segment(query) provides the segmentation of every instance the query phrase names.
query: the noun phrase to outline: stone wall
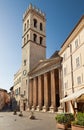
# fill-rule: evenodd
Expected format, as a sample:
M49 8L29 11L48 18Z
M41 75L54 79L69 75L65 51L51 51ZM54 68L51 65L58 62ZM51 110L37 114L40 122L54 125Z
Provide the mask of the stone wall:
M0 92L0 110L2 110L5 106L6 105L10 102L10 97L7 92L6 90L1 89Z

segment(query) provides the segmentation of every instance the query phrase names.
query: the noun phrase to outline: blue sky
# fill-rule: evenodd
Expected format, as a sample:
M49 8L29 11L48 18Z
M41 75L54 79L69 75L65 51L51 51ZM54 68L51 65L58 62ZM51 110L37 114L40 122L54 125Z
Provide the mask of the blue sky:
M28 7L29 3L31 3L41 10L46 13L46 20L47 18L46 25L46 40L47 48L46 55L48 59L56 50L59 50L62 44L79 20L84 13L84 0L0 0L0 88L6 89L9 90L9 89L13 84L14 74L17 72L21 65L21 59L22 53L21 55L22 36L22 18L23 14Z

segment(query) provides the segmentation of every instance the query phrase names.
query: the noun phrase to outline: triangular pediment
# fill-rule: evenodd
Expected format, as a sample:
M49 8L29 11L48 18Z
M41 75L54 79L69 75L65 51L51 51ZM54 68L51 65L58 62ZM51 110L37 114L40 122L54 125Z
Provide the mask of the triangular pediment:
M39 71L43 71L43 70L48 68L55 64L57 64L61 59L61 57L57 57L55 58L43 60L40 60L38 64L29 72L29 75L31 75Z

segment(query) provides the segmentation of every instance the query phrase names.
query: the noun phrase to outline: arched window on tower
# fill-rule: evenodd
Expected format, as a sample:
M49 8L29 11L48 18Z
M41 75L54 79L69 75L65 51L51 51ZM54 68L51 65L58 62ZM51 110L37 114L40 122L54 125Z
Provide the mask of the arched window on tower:
M26 58L24 61L24 66L26 66Z
M36 19L32 20L34 21L34 27L37 28L37 20Z
M35 34L33 34L33 41L36 42L37 40L37 35Z
M24 31L26 31L26 22L24 25Z
M43 26L41 22L40 24L40 30L42 31L43 30Z
M24 38L24 45L26 42L26 38Z
M44 38L40 37L40 45L42 45L43 39Z
M29 39L29 35L27 33L27 43Z
M29 28L29 20L27 20L27 28Z

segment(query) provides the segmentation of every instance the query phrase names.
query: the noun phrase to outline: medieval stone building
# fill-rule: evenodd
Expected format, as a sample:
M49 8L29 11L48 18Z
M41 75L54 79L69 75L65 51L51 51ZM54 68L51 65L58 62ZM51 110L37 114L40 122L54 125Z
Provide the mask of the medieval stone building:
M5 89L1 89L0 87L0 111L6 106L10 103L10 97L6 90Z

